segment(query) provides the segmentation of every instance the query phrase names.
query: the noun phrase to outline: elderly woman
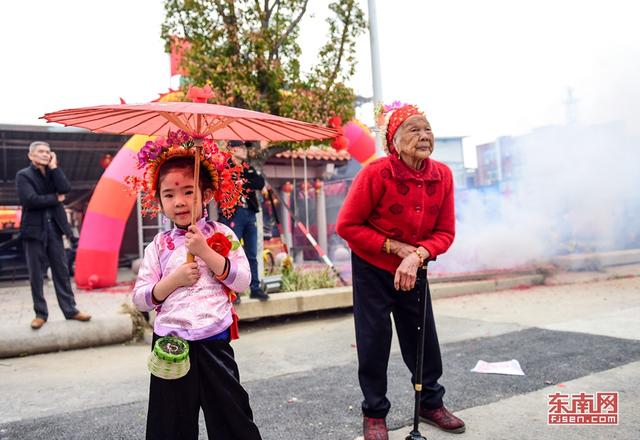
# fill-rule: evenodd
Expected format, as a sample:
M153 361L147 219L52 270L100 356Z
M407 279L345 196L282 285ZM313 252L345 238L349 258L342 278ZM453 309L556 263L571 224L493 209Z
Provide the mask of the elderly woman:
M418 295L415 288L417 268L426 260L433 260L449 248L455 236L454 193L452 174L447 166L430 158L434 148L434 137L428 120L417 107L410 105L397 105L382 112L384 120L380 125L387 157L376 160L359 172L349 192L337 220L337 233L347 241L352 251L354 313L359 369L359 381L364 397L362 404L364 440L383 440L388 438L385 418L391 406L387 396L387 371L392 335L390 314L393 314L403 360L413 375L415 369L417 338L416 323L419 318ZM445 408L442 400L445 390L437 381L442 373L441 358L431 304L428 304L424 351L423 383L420 416L422 420L449 432L460 433L465 431L465 423Z

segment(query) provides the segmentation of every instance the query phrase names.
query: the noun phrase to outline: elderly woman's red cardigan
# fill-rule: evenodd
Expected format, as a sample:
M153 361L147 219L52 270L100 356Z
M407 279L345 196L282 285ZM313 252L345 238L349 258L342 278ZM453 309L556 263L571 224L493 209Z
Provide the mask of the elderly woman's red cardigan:
M396 156L388 156L373 162L360 171L353 183L338 216L336 227L337 233L347 241L353 252L372 265L394 273L401 261L398 256L384 253L384 242L387 237L416 246L421 245L428 250L431 260L448 250L453 241L455 234L454 191L452 173L446 165L431 159L424 160L422 170L415 170L409 167Z

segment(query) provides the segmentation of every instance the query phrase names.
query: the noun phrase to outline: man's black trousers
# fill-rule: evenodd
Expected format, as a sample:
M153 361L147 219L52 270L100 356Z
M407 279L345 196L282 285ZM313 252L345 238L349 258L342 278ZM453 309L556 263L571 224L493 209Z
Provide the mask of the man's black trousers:
M47 321L48 315L48 310L43 291L44 261L48 260L51 269L55 293L60 307L66 319L70 319L78 313L70 281L69 269L67 263L67 255L65 251L61 235L52 224L48 222L44 241L28 239L22 240L28 266L35 315Z

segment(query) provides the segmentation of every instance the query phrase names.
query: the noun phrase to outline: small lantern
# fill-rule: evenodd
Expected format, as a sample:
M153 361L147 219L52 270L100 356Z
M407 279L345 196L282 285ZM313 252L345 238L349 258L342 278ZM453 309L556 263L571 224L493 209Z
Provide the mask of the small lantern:
M107 153L101 157L99 162L101 167L104 169L106 169L112 161L113 160L113 156L112 155Z
M284 183L281 188L284 193L291 193L293 190L293 186L291 182L288 181Z
M310 183L306 181L302 181L300 184L300 189L301 191L306 193L310 189L311 185Z
M345 136L339 135L331 142L331 146L337 151L339 151L346 150L349 146L349 140Z
M328 119L328 126L335 129L340 129L342 125L342 121L340 117L341 116L334 115Z
M314 187L317 192L321 191L324 185L323 181L320 179L316 179L314 182Z

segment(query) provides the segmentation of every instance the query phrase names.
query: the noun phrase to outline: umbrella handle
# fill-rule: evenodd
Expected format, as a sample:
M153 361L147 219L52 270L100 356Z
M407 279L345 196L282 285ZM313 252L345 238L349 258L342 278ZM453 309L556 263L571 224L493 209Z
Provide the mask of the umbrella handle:
M202 139L194 139L195 147L195 151L194 178L194 190L195 196L193 200L191 215L191 225L195 225L197 222L196 214L197 216L197 210L200 203L199 176L200 178L200 159L202 147ZM195 256L189 252L187 254L187 263L191 263L195 261Z

